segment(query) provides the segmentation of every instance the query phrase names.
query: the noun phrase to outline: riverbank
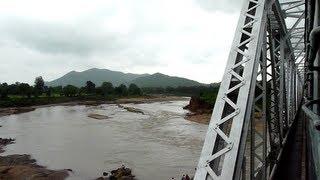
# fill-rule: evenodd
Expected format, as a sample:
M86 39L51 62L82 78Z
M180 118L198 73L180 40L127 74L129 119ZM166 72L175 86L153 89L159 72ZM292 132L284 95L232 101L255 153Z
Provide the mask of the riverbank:
M5 116L15 114L25 113L28 112L33 111L37 108L33 107L13 107L11 108L0 108L0 117L3 116Z
M121 167L116 169L109 172L103 172L103 176L100 177L95 180L136 180L135 176L132 174L132 170L130 168L126 168L123 164Z
M32 159L30 155L24 154L20 155L14 154L15 155L0 156L0 179L12 180L21 179L43 180L45 179L64 180L69 175L69 171L72 171L67 169L61 170L51 170L37 164L35 159ZM0 153L4 152L3 148L7 145L14 143L15 139L4 139L0 138Z
M14 155L0 156L0 179L11 180L23 179L38 180L63 180L67 178L72 170L71 169L55 170L50 170L43 166L37 164L35 159L32 159L30 155L24 154L21 155L15 154ZM123 179L132 180L136 180L133 174L131 169L124 166L116 169L109 172L110 173L104 172L102 177L97 178L97 180ZM8 145L15 143L15 139L7 138L0 138L0 153L4 152L3 148Z
M38 108L44 107L59 106L71 106L80 105L95 106L103 104L125 104L132 103L136 104L145 103L159 102L168 101L185 100L189 98L185 97L173 96L157 95L148 95L148 96L120 98L115 100L77 100L66 102L46 104L42 105L38 105L22 107L16 107L0 108L0 117L15 114L25 113L28 112L33 111Z
M187 116L186 114L185 119L191 121L203 124L209 124L211 117L211 113L199 113L201 114L195 113L187 113Z
M198 97L192 97L188 105L184 107L184 109L188 109L191 112L186 114L185 119L195 122L205 124L209 124L211 118L212 112L212 105L209 104L203 100Z

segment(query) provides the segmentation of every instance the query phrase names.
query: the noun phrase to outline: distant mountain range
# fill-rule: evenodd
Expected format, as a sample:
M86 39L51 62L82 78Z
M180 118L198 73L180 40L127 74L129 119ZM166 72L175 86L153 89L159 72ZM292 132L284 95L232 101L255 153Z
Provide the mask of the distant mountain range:
M100 86L104 82L111 82L115 86L119 86L117 85L124 84L129 85L130 83L134 83L140 87L165 87L169 86L173 87L184 86L195 86L206 85L208 84L203 84L196 81L184 78L172 76L165 75L160 73L150 74L139 74L125 73L118 71L113 71L106 69L100 69L94 68L84 71L80 72L72 71L57 79L46 83L47 86L60 86L73 85L79 87L84 86L86 82L90 80L96 84L96 86Z

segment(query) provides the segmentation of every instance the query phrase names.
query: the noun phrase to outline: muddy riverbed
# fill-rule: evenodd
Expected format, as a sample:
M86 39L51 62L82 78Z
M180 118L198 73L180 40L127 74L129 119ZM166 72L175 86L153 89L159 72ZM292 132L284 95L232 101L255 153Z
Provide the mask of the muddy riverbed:
M19 154L30 154L38 163L51 169L70 169L74 170L67 179L92 179L100 176L105 171L117 168L123 164L131 168L137 179L161 179L181 178L183 174L193 174L198 160L207 126L203 124L188 121L183 119L188 111L182 109L189 101L170 101L135 104L123 104L124 108L115 104L109 104L94 106L79 105L75 106L56 106L39 108L31 112L0 117L0 138L15 138L15 143L5 147L2 155ZM96 119L87 116L91 114L100 115L107 118ZM138 110L143 112L128 111L128 109Z

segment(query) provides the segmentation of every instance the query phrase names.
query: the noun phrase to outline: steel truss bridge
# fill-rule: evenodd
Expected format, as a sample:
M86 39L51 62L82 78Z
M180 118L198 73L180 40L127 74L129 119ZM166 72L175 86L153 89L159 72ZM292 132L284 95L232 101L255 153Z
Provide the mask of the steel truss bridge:
M320 134L319 101L320 91L319 87L320 53L319 49L320 39L320 0L244 0L227 63L206 136L194 179L199 180L220 179L224 180L239 179L292 179L285 169L291 168L295 164L300 167L290 171L300 171L299 176L295 176L295 179L320 179ZM303 142L289 140L299 137Z

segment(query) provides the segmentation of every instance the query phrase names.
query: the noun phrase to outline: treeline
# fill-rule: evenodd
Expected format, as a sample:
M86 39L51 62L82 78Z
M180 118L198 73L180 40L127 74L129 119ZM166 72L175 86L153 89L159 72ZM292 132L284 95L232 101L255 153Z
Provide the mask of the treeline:
M16 98L20 96L27 98L43 96L51 97L62 96L71 97L89 95L94 96L98 95L102 96L113 95L121 96L136 95L142 95L142 91L138 86L134 84L130 84L128 88L124 83L117 87L114 87L112 83L108 82L104 82L101 86L97 87L93 82L87 81L83 87L79 88L72 85L52 87L45 86L44 79L40 76L35 79L34 87L26 83L21 83L17 82L13 84L8 85L7 83L0 83L0 98L3 99L12 98Z
M207 91L211 89L213 89L218 86L180 86L178 87L165 87L167 88L159 87L143 87L142 90L144 93L153 94L168 94L186 96L196 96L201 94L202 92Z
M160 87L146 87L140 88L135 84L130 84L128 87L124 84L114 87L112 83L108 82L103 82L100 86L96 86L92 81L88 81L80 88L72 85L49 87L45 85L44 79L40 76L35 78L34 84L33 86L26 83L19 83L19 82L12 84L0 83L0 107L22 106L37 105L66 102L76 100L113 100L119 97L128 97L126 96L134 97L146 94L152 95L153 94L160 94L182 96L196 96L213 105L215 101L219 88L219 84L215 84L208 86L196 86L186 87L182 86L178 87L168 87L164 88Z
M35 79L35 85L33 86L31 86L27 83L22 83L16 82L15 84L11 84L9 85L6 83L0 83L0 97L1 99L5 99L8 98L9 95L20 96L31 98L29 97L33 96L38 97L47 87L44 86L44 82L42 77L40 76Z
M68 97L81 96L85 95L98 96L116 95L117 96L138 96L142 95L142 92L140 88L135 84L130 84L128 88L126 85L122 84L116 87L114 87L112 83L108 82L103 82L101 86L97 87L96 86L93 82L89 81L87 81L85 86L79 88L75 86L71 85L64 86L64 87L60 86L52 87L51 91L55 94L59 94L61 96L63 95Z
M149 94L165 94L169 95L188 96L193 96L200 97L200 99L201 99L212 105L214 105L219 88L219 84L218 83L208 86L188 86L190 87L183 86L175 87L177 88L171 87L165 87L167 88L159 87L143 87L142 90L144 93Z

